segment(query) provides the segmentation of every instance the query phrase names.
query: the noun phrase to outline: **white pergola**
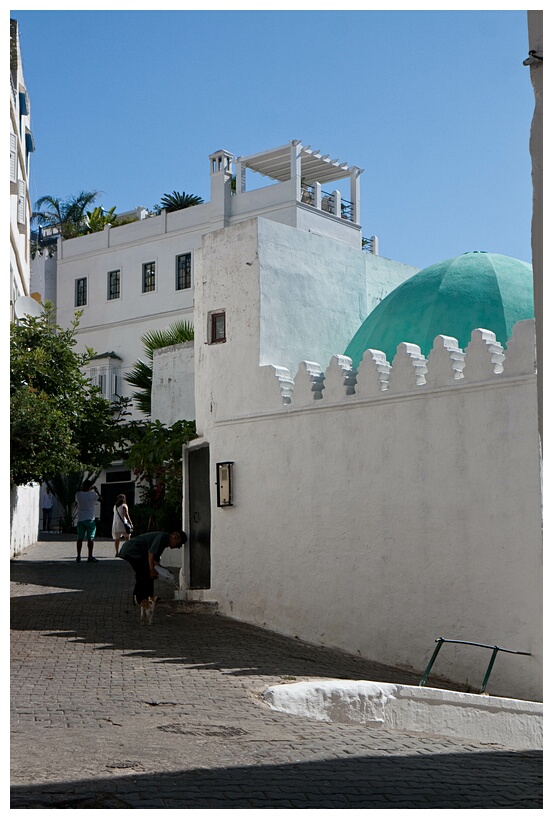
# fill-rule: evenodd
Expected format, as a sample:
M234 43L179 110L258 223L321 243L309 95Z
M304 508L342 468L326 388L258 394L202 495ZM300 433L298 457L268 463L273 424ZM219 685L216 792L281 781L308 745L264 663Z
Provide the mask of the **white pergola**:
M303 146L300 140L293 140L285 145L245 157L235 157L237 185L237 193L243 192L245 188L244 169L248 169L280 182L296 179L297 200L301 200L301 184L315 187L350 177L350 197L353 207L354 221L358 222L359 214L359 176L364 170L335 159L331 159L329 154L323 155L319 149L314 150L309 146Z

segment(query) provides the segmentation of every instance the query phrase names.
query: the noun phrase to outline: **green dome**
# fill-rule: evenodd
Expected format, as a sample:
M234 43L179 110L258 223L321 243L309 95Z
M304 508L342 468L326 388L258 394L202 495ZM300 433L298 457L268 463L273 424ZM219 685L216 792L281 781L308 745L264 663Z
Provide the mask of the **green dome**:
M414 343L420 346L422 354L427 357L432 348L435 337L441 334L456 338L463 350L468 345L473 328L483 328L493 331L501 344L505 346L517 321L534 318L533 277L531 264L499 254L476 251L463 254L419 271L387 295L367 317L347 347L345 354L352 359L354 367L358 367L365 351L370 348L382 351L391 363L400 342Z

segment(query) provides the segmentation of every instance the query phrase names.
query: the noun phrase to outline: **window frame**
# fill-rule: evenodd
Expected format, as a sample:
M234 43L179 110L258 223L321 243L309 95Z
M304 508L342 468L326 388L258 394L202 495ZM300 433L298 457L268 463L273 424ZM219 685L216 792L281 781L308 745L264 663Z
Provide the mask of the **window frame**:
M74 297L75 307L84 307L88 306L88 276L76 278L75 281L75 290ZM79 303L79 283L81 283L84 282L84 301L81 303Z
M227 342L227 332L226 311L222 309L209 312L209 344L219 344ZM221 318L223 322L223 337L217 337L217 323Z
M157 287L156 270L156 260L152 260L142 264L142 293L145 294L149 293L156 292ZM147 274L146 269L151 266L153 267L149 274L151 278L153 272L153 287L146 287L146 276Z
M192 288L192 252L185 252L176 256L175 277L175 290L178 291L187 290ZM179 286L180 280L180 259L188 258L189 261L188 266L188 270L184 270L184 282L188 281L188 285L185 282L184 286Z
M119 267L118 269L108 270L107 273L107 300L110 301L119 300L121 297L121 270ZM117 295L111 295L112 290L111 283L111 279L110 277L114 274L118 274Z

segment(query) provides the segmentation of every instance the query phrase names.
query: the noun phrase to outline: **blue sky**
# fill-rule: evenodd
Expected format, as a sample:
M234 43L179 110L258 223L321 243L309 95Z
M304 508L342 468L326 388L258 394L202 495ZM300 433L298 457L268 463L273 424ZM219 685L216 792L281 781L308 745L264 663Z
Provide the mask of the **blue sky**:
M363 236L379 236L380 254L421 268L472 249L501 253L530 262L531 169L528 145L534 102L528 67L521 65L529 50L526 11L250 11L228 10L194 11L14 11L10 14L19 21L24 72L31 103L32 126L36 147L31 170L31 195L33 202L45 193L62 197L84 190L101 189L98 204L121 211L140 205L152 208L166 191L183 190L209 199L208 155L221 147L241 156L276 147L296 138L338 160L362 167L361 198Z

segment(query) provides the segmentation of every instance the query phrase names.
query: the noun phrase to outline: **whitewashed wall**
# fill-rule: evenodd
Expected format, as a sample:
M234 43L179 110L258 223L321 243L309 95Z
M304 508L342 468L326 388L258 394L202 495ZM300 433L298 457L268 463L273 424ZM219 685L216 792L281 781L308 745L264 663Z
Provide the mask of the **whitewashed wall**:
M499 654L490 682L489 692L531 699L541 697L541 503L533 323L521 323L507 357L490 334L477 331L470 350L458 351L452 341L439 337L428 364L413 345L404 345L392 368L366 354L358 376L348 370L348 359L300 365L299 372L257 364L260 296L266 283L264 267L255 270L255 225L239 225L233 254L228 253L230 232L205 238L201 261L219 274L197 291L196 324L203 324L209 310L226 308L229 332L225 345L197 344L196 350L197 426L210 447L211 467L219 460L234 460L234 507L219 510L212 496L212 598L218 601L221 613L319 644L337 647L386 663L424 670L438 636L481 642L532 653L532 657ZM481 684L490 655L483 649L446 646L435 670L461 683ZM272 317L278 322L280 314L275 303Z
M195 420L194 381L194 342L186 342L170 346L154 351L153 364L152 395L152 420L158 420L169 426L179 420Z
M257 219L258 243L257 261L260 267L260 364L275 363L295 370L303 358L327 360L336 352L342 352L371 310L393 289L417 272L417 268L354 249L330 238L293 229L265 219ZM234 278L244 274L240 269L234 272ZM229 255L234 254L231 245Z
M10 557L13 557L36 542L38 538L40 508L39 510L40 485L24 486L12 487L10 494Z
M133 224L68 241L62 243L62 256L58 251L58 321L68 323L75 311L75 280L84 277L88 277L88 304L84 307L79 330L80 334L106 327L116 327L138 320L146 321L162 313L177 314L192 309L192 288L185 290L175 290L176 257L183 253L193 252L201 243L201 234L197 231L165 233L144 238L139 242L133 240L133 236L125 236L129 240L123 244L98 245L87 251L84 245L86 239L104 239L104 234L114 234L134 228ZM142 293L142 265L148 262L156 262L156 291L147 293ZM108 300L107 273L112 270L121 270L121 299ZM154 217L135 223L141 230L163 217Z
M300 231L272 220L251 219L205 236L201 251L197 255L195 311L196 368L208 366L204 380L196 385L196 410L198 419L206 412L198 408L198 401L210 403L209 415L216 411L214 404L218 401L227 414L243 412L246 398L237 385L261 364L275 362L293 371L304 358L327 359L336 351L343 351L368 313L369 296L373 304L416 272L415 268L365 253L328 238ZM207 342L209 312L226 309L227 344L210 346ZM256 410L259 396L253 389L247 389L247 404L250 412ZM217 360L215 390L211 389L209 374L213 355Z

